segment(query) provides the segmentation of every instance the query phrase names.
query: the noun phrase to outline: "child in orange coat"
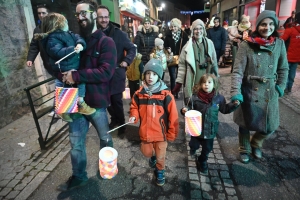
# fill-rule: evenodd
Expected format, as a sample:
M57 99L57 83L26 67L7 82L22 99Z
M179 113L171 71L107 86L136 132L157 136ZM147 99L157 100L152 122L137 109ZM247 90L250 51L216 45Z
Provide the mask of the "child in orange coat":
M165 169L165 161L167 145L167 141L174 141L178 134L179 129L178 118L178 113L175 100L165 83L161 80L163 73L163 69L159 60L152 59L145 65L144 72L144 79L143 86L134 94L130 108L130 115L129 122L133 123L137 123L140 118L140 126L139 133L141 141L141 151L143 155L150 158L149 163L150 167L155 168L156 184L160 186L164 185L165 181L164 171Z

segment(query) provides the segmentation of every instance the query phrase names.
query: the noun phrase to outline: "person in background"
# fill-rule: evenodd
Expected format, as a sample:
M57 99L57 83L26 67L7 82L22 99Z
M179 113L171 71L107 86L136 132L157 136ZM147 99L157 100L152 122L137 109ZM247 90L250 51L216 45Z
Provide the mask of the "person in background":
M226 21L224 21L222 25L225 30L229 29L228 28L228 22Z
M203 75L209 73L218 76L218 68L215 49L213 44L211 40L206 37L206 33L205 26L202 20L198 19L192 23L191 30L192 36L183 48L182 52L180 56L179 61L178 76L176 80L176 85L174 89L173 93L178 93L183 84L183 92L185 104L187 101L192 95L193 86L198 83Z
M236 57L232 74L231 89L231 100L234 101L238 100L241 104L234 112L233 117L234 122L239 126L239 150L241 162L246 163L250 162L250 152L257 159L263 158L261 149L264 141L279 127L279 97L283 97L288 73L288 65L284 41L280 39L277 31L278 19L274 11L266 10L257 16L256 25L256 30L244 41L240 45ZM255 131L255 132L250 141L250 131Z
M218 79L212 74L203 74L199 81L195 86L193 90L193 94L189 101L188 105L180 110L183 115L189 110L196 110L202 113L202 130L201 135L197 137L191 135L191 139L189 143L190 149L190 155L193 156L196 154L196 150L199 149L200 144L202 147L201 154L197 158L196 163L197 169L203 173L207 173L208 169L207 161L209 153L212 151L213 147L214 139L218 131L219 122L218 117L219 112L226 114L233 112L239 105L239 101L226 103L225 97L218 92Z
M144 65L149 61L150 57L149 57L151 50L155 47L155 43L154 42L155 38L158 38L159 32L158 27L154 25L151 25L151 22L149 17L145 17L142 22L142 25L140 25L139 24L137 33L134 39L134 44L138 45L137 46L138 53L142 54L142 61Z
M294 26L285 30L283 35L280 37L285 41L290 40L290 42L289 46L287 50L287 56L289 67L289 69L287 83L285 90L285 94L290 94L292 90L293 85L296 74L297 66L298 68L298 63L300 63L300 53L299 55L300 49L300 12L296 14L296 21L294 22Z
M232 59L231 74L232 72L232 70L234 65L234 61L236 56L237 48L238 48L237 46L238 38L235 37L238 35L239 35L237 27L238 27L238 22L237 20L233 20L232 25L233 26L229 26L227 30L228 34L229 41L231 42Z
M224 28L220 26L220 21L221 21L220 17L215 17L213 21L214 23L214 27L207 30L207 38L211 39L214 45L217 57L217 61L219 62L220 58L225 52L226 43L227 39L227 32Z
M162 39L156 38L155 41L155 46L151 52L150 55L150 59L152 59L153 58L161 61L161 64L163 68L163 74L161 80L165 79L164 78L164 72L167 68L167 62L171 62L173 59L173 53L169 51L171 50L169 47L168 52L165 48L164 50L164 41Z
M96 22L97 16L97 2L90 0L84 0L77 3L75 16L79 25L80 35L84 38L87 43L87 49L81 54L80 63L80 68L76 71L70 71L56 74L55 77L63 81L71 84L78 83L86 83L86 94L85 99L86 103L97 110L94 114L86 116L76 113L70 115L73 121L74 122L69 122L69 133L71 149L70 151L72 168L72 174L66 182L58 186L57 190L64 191L68 191L86 185L88 181L87 171L86 138L90 123L94 126L100 139L100 149L106 147L113 147L112 135L106 133L109 131L109 124L106 110L110 103L110 81L115 71L117 59L117 52L115 44L111 38L106 36L100 29L97 30Z
M285 29L290 28L292 27L297 18L296 17L296 11L292 11L291 16L288 18L287 19L283 25L283 26Z
M97 9L97 22L99 27L103 32L107 36L113 39L115 43L117 51L117 62L115 68L115 72L110 83L110 89L111 94L110 98L111 104L107 109L111 117L111 121L109 125L110 129L112 129L116 126L121 125L125 123L125 118L123 105L122 94L125 89L126 71L127 67L131 64L136 54L136 48L133 43L129 39L127 33L122 31L111 23L110 24L109 15L110 12L107 6L99 5ZM126 125L118 129L118 136L123 139L126 129Z
M130 108L130 113L129 122L136 123L140 120L139 134L141 142L141 146L140 148L143 155L149 159L149 166L156 169L154 171L156 178L156 183L159 187L165 184L165 161L167 145L168 145L167 141L174 141L178 134L179 129L178 114L176 103L173 96L168 89L165 83L161 80L163 72L161 62L155 59L151 59L146 65L144 69L144 79L143 86L134 94Z
M169 51L173 52L173 54L179 57L180 54L183 47L187 42L189 40L188 36L185 32L181 30L181 22L178 18L173 18L170 23L170 25L171 31L167 32L164 42L164 45L165 49L170 49ZM176 65L168 67L170 78L171 92L174 88L177 75L178 66L176 63ZM177 99L178 97L178 91L177 93L173 93L173 94Z

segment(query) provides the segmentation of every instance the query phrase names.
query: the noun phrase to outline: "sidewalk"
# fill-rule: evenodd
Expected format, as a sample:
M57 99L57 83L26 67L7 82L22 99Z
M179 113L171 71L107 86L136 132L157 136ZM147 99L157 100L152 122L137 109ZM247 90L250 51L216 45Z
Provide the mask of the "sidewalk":
M50 148L46 151L41 151L38 142L38 134L31 114L28 114L10 124L0 130L0 200L5 199L27 199L56 167L68 153L70 149L68 134L66 134L62 137ZM204 197L210 198L213 192L211 186L206 182L215 182L218 187L213 190L226 191L226 193L220 193L220 198L230 197L233 199L238 199L233 183L228 172L228 167L223 157L217 139L214 143L214 151L209 156L209 164L210 180L207 176L197 173L196 169L194 159L188 156L188 144L189 136L185 136L183 126L181 125L179 142L185 145L187 151L183 152L187 161L187 166L184 167L187 171L190 185L191 189L190 194L191 198L198 199ZM294 86L291 94L282 98L280 101L291 107L300 113L300 68L298 67ZM228 93L230 82L229 68L220 68L221 82L226 90L223 94L228 98ZM45 116L42 120L43 128L46 129L51 117ZM61 127L63 124L61 120L55 123L56 128ZM179 110L182 106L182 101L178 99L177 104ZM119 145L127 145L125 140L121 140ZM125 111L127 113L128 106L124 102ZM183 124L184 122L182 117L180 117L180 123ZM25 143L24 147L17 144L19 143ZM127 157L123 153L119 155Z

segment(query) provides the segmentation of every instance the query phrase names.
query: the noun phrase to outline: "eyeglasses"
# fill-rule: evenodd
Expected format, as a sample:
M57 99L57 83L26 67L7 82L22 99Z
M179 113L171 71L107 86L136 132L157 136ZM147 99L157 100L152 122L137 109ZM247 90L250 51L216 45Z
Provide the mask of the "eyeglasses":
M97 18L101 19L101 20L105 19L105 20L109 19L109 16L98 16Z
M84 11L80 11L79 13L75 13L75 17L78 18L79 16L79 15L83 17L85 17L87 13L87 12L91 13L95 12L90 10L86 10Z

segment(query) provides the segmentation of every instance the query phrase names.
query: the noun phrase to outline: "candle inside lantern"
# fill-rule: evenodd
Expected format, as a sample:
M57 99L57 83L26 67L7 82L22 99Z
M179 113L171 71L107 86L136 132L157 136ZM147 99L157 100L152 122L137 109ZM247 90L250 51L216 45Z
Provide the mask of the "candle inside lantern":
M100 176L105 179L110 179L114 177L118 173L117 162L117 158L118 154L116 150L114 148L110 147L105 147L101 149L99 153L99 166Z

